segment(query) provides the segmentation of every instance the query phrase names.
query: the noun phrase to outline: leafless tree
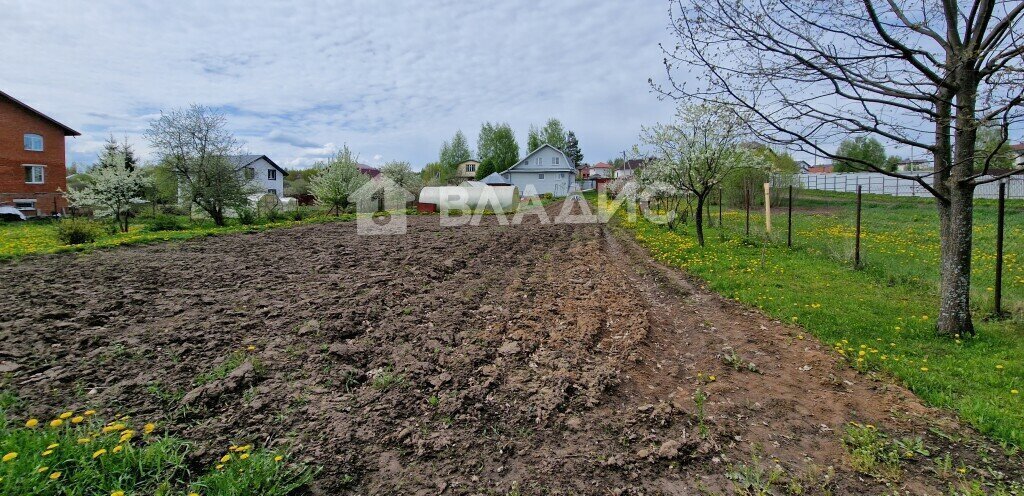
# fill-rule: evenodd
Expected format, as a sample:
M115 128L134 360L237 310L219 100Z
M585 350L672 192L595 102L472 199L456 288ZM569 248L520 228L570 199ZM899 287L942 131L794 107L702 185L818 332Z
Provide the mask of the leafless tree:
M652 85L667 97L724 101L752 114L753 130L760 138L796 149L862 165L864 169L918 182L935 196L940 219L941 259L941 289L937 332L946 335L972 335L970 287L974 189L979 185L1000 180L1018 171L990 171L993 156L978 156L977 131L982 126L997 126L1005 143L1009 129L1024 118L1024 35L1021 28L1024 4L1021 0L669 0L671 29L679 41L672 47L664 46L668 83ZM872 135L897 146L924 150L934 157L934 173L922 176L889 172L852 157L838 156L824 145L851 135ZM683 81L689 70L695 70L696 81Z

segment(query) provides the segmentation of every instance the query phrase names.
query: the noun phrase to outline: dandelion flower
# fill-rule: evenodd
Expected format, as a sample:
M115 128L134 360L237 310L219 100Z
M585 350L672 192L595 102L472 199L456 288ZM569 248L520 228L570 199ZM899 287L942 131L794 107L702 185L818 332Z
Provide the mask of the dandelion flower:
M69 412L65 412L60 415L59 418L63 420L67 419L73 416L73 412L71 411L67 411Z
M95 414L97 412L94 410L88 410L84 412L85 417L86 416L91 416Z
M45 449L51 450L56 448L60 445L57 443L53 443L46 447L48 448Z
M187 495L189 496L200 496L199 493L192 492Z
M77 440L78 444L89 444L87 443L91 442L91 438L86 437L84 438L80 438Z
M47 450L42 452L41 455L41 456L45 457L51 455L53 452L52 448Z
M119 442L123 443L124 442L130 440L134 435L135 431L131 430L126 430L121 434Z
M249 453L242 453L244 454L240 455L240 460L245 460L249 458Z
M924 372L927 372L929 370L928 367L920 367L920 370Z
M2 461L4 462L8 462L17 458L18 454L19 453L13 452L9 452L2 457Z
M27 420L25 424L25 427L29 428L33 428L37 426L38 426L39 422L37 419L32 418L32 419Z
M279 462L283 460L283 456L279 455L277 456L275 456L274 459L275 462Z
M121 452L124 448L124 446L119 444L112 449L112 453L115 454Z
M222 470L224 466L223 464L219 464L214 468L217 470Z
M50 474L49 479L54 480L56 480L60 478L62 474L62 472L57 471Z
M232 456L229 454L225 454L220 460L221 463L225 463L231 460Z
M113 491L110 496L125 496L125 492L121 490L116 490L118 491Z
M712 375L709 375L708 378L708 380L712 382L716 380L716 376Z
M143 428L143 433L148 434L152 433L155 429L155 424L151 423L147 423Z
M72 418L71 421L74 424L78 424L84 421L84 417L82 416L76 416Z
M49 470L49 467L47 466L41 466L35 471L38 473L43 473Z
M1004 368L1004 366L1000 364L999 364L995 366L995 368L1000 370Z
M1019 390L1015 389L1013 389L1009 392L1014 395L1019 394Z
M255 351L256 347L252 345L250 345L247 347L247 351Z
M54 419L49 423L50 427L52 427L56 428L61 426L65 422L61 419Z
M107 453L107 449L100 449L93 453L92 458L95 459Z
M120 431L125 429L126 425L122 423L115 423L102 428L102 432L105 433Z

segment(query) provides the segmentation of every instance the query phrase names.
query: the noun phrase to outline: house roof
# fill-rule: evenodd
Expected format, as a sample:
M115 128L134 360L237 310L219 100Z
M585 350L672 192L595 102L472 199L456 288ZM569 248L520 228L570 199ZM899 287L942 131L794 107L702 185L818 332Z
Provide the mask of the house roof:
M828 173L833 172L834 168L833 164L821 164L823 165L811 166L806 169L806 172L811 173Z
M623 165L622 170L634 170L642 168L653 159L647 158L649 159L632 159L625 161Z
M0 91L0 96L9 100L24 109L48 121L63 130L65 136L80 136L80 133L35 109L17 99L2 91Z
M370 177L370 178L374 178L381 174L380 169L363 164L357 164L357 167L360 173L364 174Z
M1009 147L1014 151L1020 152L1024 152L1024 143L1017 143L1019 144L1014 144Z
M247 166L261 159L264 159L276 169L281 172L284 177L288 175L287 171L286 171L265 155L260 155L245 154L241 155L229 155L225 157L228 161L230 163L235 166L236 170Z
M598 162L597 164L592 164L594 165L589 166L589 168L594 169L609 169L613 167L610 164L602 162Z
M496 186L503 185L510 185L510 183L502 176L498 172L493 172L484 178L482 182L488 185Z
M574 173L576 172L575 166L567 156L559 149L549 144L545 143L524 157L515 164L504 171L501 171L502 174L512 171L521 165L531 157L540 151L545 148L550 148L560 154L563 159L564 164L560 163L557 167L539 167L535 168L531 167L524 167L519 170L528 171L562 171Z
M478 164L481 162L475 159L469 159L467 160L466 160L455 165L460 165L468 163L473 163Z

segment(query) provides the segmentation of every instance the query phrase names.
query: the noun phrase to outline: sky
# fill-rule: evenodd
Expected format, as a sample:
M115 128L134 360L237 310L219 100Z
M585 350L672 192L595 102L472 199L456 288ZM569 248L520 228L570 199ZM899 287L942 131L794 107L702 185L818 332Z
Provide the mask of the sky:
M80 137L68 139L68 163L92 164L108 135L128 139L145 159L156 159L143 134L159 113L196 103L222 111L245 152L266 155L283 167L304 168L326 158L345 143L360 155L360 161L374 166L393 160L408 161L416 170L437 158L440 145L461 128L474 147L481 122L509 122L523 147L529 126L555 117L577 134L586 162L608 160L635 144L641 125L669 121L675 106L652 93L648 79L663 80L661 42L669 42L667 0L511 0L491 2L432 0L348 0L343 2L195 1L54 1L0 0L0 89L82 133Z

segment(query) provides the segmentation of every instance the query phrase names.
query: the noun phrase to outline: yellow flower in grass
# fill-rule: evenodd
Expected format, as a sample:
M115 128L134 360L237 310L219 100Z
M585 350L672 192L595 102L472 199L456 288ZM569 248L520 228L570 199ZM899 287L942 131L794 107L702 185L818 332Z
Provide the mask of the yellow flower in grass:
M41 466L35 471L38 473L43 473L49 470L49 467L47 466Z
M78 424L84 421L84 417L82 416L76 416L72 418L71 421L74 424Z
M70 411L62 413L59 417L60 419L65 420L73 416L73 412L71 411Z
M928 367L920 367L920 370L923 372L927 372L929 370Z
M245 460L249 458L250 457L249 453L243 453L240 457L239 456L240 460Z
M56 448L60 445L57 443L53 443L49 445L48 445L46 449L49 450L51 450Z
M84 413L85 416L91 416L95 414L97 412L94 410L86 410Z
M131 430L126 430L121 434L119 442L123 443L131 439L134 435L135 431Z
M125 496L125 492L121 490L116 490L118 491L113 491L111 494L111 496Z
M222 470L224 466L223 464L219 464L214 468L217 470Z
M232 456L229 454L225 454L220 460L221 463L225 463L231 460Z
M92 458L95 459L107 453L107 449L100 449L93 453Z
M34 428L39 425L39 421L36 419L32 418L32 419L27 420L25 424L25 427L30 428Z
M49 475L49 479L54 480L56 480L60 478L62 474L62 472L57 471L55 472L54 472Z
M90 442L91 442L91 438L85 437L87 438L80 438L77 440L78 444L86 444Z
M2 457L2 461L4 462L8 462L13 460L18 457L18 453L14 452L9 452Z
M51 455L53 453L53 449L49 449L42 452L41 456L44 457Z
M283 456L279 455L277 456L275 456L274 459L275 462L279 462L283 460Z
M1010 393L1014 395L1015 395L1019 394L1019 390L1015 389L1011 389Z
M143 433L148 434L152 433L155 429L155 424L151 423L147 423L143 428Z
M119 453L120 452L124 449L124 446L119 444L112 449L112 453L115 454Z
M999 364L994 367L998 370L1000 370L1004 368L1004 366L1000 364Z
M200 496L200 494L198 493L192 492L187 495L189 496Z
M49 423L50 427L56 428L61 426L65 422L61 419L54 419Z
M102 433L108 433L120 431L124 430L126 427L126 425L122 423L115 423L102 428Z

